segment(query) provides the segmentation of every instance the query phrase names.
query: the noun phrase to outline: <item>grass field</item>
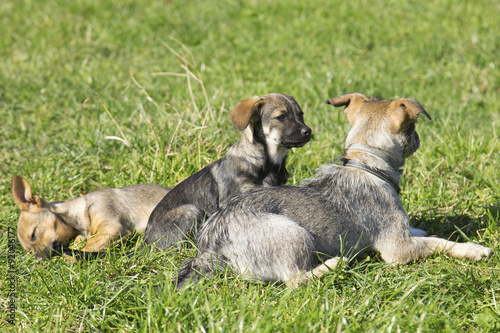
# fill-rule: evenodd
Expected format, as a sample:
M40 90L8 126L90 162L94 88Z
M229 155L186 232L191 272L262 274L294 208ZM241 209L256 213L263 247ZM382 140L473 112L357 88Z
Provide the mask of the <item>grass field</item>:
M252 283L227 274L177 292L168 282L185 257L195 254L189 250L166 253L142 251L132 257L71 265L60 259L40 261L23 251L16 238L9 236L8 227L16 227L19 212L12 199L10 181L13 175L22 175L31 182L35 192L50 201L76 196L103 187L117 187L149 181L170 187L221 156L240 135L229 120L229 113L239 100L272 92L292 94L304 110L306 123L313 129L313 140L303 148L293 150L289 156L290 185L312 175L315 168L340 156L349 126L342 110L324 104L327 98L351 92L386 98L409 97L420 100L434 121L423 119L416 125L422 141L421 149L406 163L401 198L413 224L431 234L453 240L475 242L500 251L500 174L498 137L500 121L500 52L499 5L496 0L370 1L281 0L277 1L195 1L91 0L59 1L5 0L0 2L0 143L0 308L0 332L158 332L256 332L422 332L487 331L500 330L500 255L478 262L447 258L441 255L397 267L388 266L376 255L351 262L319 280L293 291L282 286ZM138 235L116 250L126 252L141 243ZM14 325L7 322L10 302L16 308ZM151 286L164 283L165 291L157 295ZM16 257L13 266L7 263L8 255ZM9 241L15 242L15 252L9 252Z

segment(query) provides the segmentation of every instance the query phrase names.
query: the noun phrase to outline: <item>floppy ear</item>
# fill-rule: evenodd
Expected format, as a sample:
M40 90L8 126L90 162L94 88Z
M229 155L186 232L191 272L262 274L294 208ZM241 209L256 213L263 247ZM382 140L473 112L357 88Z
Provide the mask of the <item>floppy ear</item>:
M253 117L257 115L259 108L264 102L262 98L258 96L251 97L253 98L240 101L235 108L231 111L230 116L233 123L239 130L244 130L248 125Z
M18 176L14 176L12 180L12 193L15 201L21 211L29 211L29 205L36 202L32 196L31 188L28 182L22 177Z
M432 119L429 115L419 102L415 100L407 98L401 98L392 102L389 106L389 113L396 131L399 131L417 120L419 114L423 114L430 120Z
M362 104L369 99L369 98L364 95L360 93L352 93L328 99L326 103L334 106L335 107L345 106L345 110L344 110L351 125L353 125L355 121L357 114L361 108Z

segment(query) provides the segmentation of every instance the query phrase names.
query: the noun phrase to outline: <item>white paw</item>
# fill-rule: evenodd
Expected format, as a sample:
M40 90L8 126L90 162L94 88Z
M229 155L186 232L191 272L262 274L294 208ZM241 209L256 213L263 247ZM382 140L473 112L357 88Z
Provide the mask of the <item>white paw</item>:
M479 245L471 243L465 243L463 248L461 252L462 252L462 256L473 260L480 260L483 258L488 257L492 255L494 251L492 249Z
M409 231L410 237L423 237L427 236L427 233L423 230L416 228L410 228Z

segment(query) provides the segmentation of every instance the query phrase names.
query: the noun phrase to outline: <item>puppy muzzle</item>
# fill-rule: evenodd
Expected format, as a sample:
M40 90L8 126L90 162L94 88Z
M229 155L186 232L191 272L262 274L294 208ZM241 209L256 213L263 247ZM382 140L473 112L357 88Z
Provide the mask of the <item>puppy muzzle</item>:
M282 139L281 145L286 148L290 148L301 147L303 146L310 141L312 133L311 129L309 127L305 126L301 126L298 130L294 131L293 135L290 136Z

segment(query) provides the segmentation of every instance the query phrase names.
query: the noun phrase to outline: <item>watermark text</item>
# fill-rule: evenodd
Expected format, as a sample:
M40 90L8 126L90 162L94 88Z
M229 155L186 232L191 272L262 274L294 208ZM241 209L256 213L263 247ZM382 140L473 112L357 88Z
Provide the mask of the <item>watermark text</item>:
M17 292L17 279L16 256L15 252L16 244L16 235L14 227L8 227L8 253L7 257L8 265L7 275L8 289L8 301L7 320L10 324L14 324L15 320L17 307L16 308Z

